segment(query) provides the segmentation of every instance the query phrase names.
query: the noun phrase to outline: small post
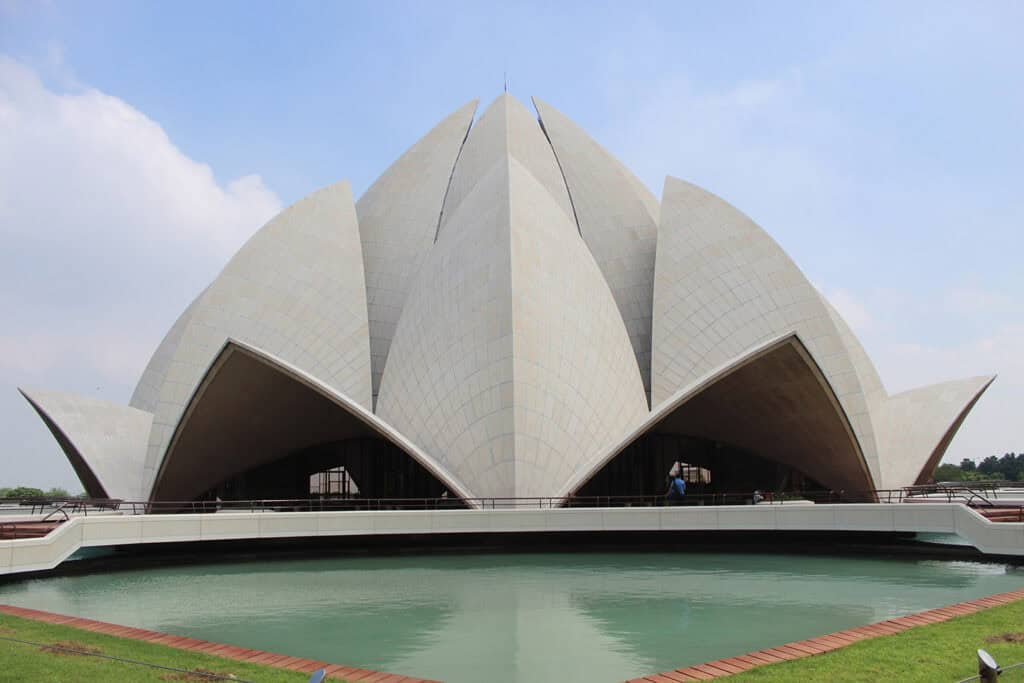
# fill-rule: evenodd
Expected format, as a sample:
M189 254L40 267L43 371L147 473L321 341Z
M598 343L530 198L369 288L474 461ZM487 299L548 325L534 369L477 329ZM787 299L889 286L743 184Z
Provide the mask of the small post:
M996 683L999 673L999 666L991 655L982 649L977 649L978 667L978 679L984 683Z

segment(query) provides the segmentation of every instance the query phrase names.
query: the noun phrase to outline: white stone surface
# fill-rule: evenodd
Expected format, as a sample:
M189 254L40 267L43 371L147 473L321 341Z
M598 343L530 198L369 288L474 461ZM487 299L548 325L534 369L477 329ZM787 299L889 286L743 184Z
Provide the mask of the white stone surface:
M879 481L879 467L870 412L852 361L819 294L779 245L750 219L718 197L684 181L669 177L665 184L660 219L655 276L652 340L652 406L656 409L659 403L709 370L742 356L763 341L795 331L820 367L839 400L856 435L873 480Z
M12 556L12 550L11 541L7 540L0 540L0 574L9 573L10 571Z
M473 100L448 116L407 151L374 182L356 204L365 270L372 371L372 389L375 402L395 329L410 286L432 246L438 229L443 202L455 163L472 122L478 100Z
M159 398L160 391L166 379L166 374L197 303L205 293L205 288L177 319L165 336L149 361L135 389L129 402L131 407L151 413L155 412Z
M513 157L539 182L553 199L568 220L574 221L572 208L562 175L551 147L535 119L518 100L504 93L491 104L473 127L460 154L445 200L438 235L442 234L449 219L482 179L488 174L494 165Z
M873 416L888 396L881 378L876 368L857 337L847 323L838 312L824 296L819 294L823 303L827 309L858 376L865 399Z
M309 195L281 213L255 234L231 260L193 308L161 386L142 479L144 492L147 496L172 435L196 387L228 338L253 344L306 371L339 392L368 408L371 404L371 388L368 325L362 253L354 206L348 182L341 182Z
M453 180L437 242L412 289L394 339L377 403L377 414L455 473L478 497L549 495L555 482L564 481L619 434L641 420L647 412L643 386L626 330L607 285L574 225L557 165L538 124L520 104L503 95L490 107L471 131L456 170L456 178L465 163L474 167L476 183Z
M82 467L87 468L102 487L102 491L86 491L90 496L135 500L142 495L139 485L153 414L144 411L95 398L66 393L31 389L21 389L22 393L53 430L58 430L55 436L77 471Z
M648 189L622 164L567 117L549 104L532 98L545 132L554 150L568 188L580 232L610 287L629 334L646 392L650 395L651 325L655 256L657 241L658 203Z
M881 488L897 488L925 482L920 479L928 477L938 464L950 441L969 411L995 378L990 375L947 382L915 389L888 397L878 410L876 422L882 459Z

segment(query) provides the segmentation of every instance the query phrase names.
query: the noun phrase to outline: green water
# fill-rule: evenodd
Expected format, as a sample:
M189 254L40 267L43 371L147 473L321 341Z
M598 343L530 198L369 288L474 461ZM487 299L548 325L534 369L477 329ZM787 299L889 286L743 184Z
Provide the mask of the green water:
M2 602L344 664L444 680L452 683L550 681L608 682L728 656L1024 586L1024 567L969 562L778 555L640 553L590 554L465 555L277 561L163 568L0 584Z

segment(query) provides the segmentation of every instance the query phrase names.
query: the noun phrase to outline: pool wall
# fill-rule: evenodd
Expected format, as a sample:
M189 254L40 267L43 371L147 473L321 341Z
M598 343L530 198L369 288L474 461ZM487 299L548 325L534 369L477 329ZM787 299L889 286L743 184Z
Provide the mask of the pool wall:
M956 534L986 556L1024 557L1024 523L992 522L962 504L936 503L907 504L855 504L787 506L774 505L642 508L591 508L524 510L421 510L318 512L267 512L74 517L43 538L0 541L0 575L50 570L56 567L81 548L195 542L344 537L483 534L505 535L577 532L609 533L652 532L730 532L735 531L840 533L845 532L918 533L922 532Z

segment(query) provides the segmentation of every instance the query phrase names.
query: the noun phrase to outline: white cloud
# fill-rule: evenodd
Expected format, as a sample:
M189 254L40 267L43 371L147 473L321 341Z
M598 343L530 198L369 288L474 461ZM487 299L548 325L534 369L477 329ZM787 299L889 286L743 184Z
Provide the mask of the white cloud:
M92 89L68 93L51 91L34 71L8 58L0 57L0 235L13 261L5 264L6 295L0 299L19 325L17 339L31 339L41 355L13 349L8 361L36 371L55 365L60 357L77 356L101 372L140 371L145 355L132 350L119 362L111 349L155 348L161 330L170 325L176 304L183 307L251 233L280 209L280 202L256 174L220 184L209 166L184 156L158 124L122 100Z
M4 427L3 452L20 456L3 466L1 485L19 482L77 487L76 480L41 423L35 423L13 388L21 384L96 394L125 403L148 358L177 315L214 276L247 237L281 209L280 200L256 174L219 182L210 166L185 156L158 123L122 100L94 89L70 86L70 91L47 85L36 70L0 54L0 241L0 314L5 322L0 334L0 426ZM59 84L74 83L56 46L47 55Z

